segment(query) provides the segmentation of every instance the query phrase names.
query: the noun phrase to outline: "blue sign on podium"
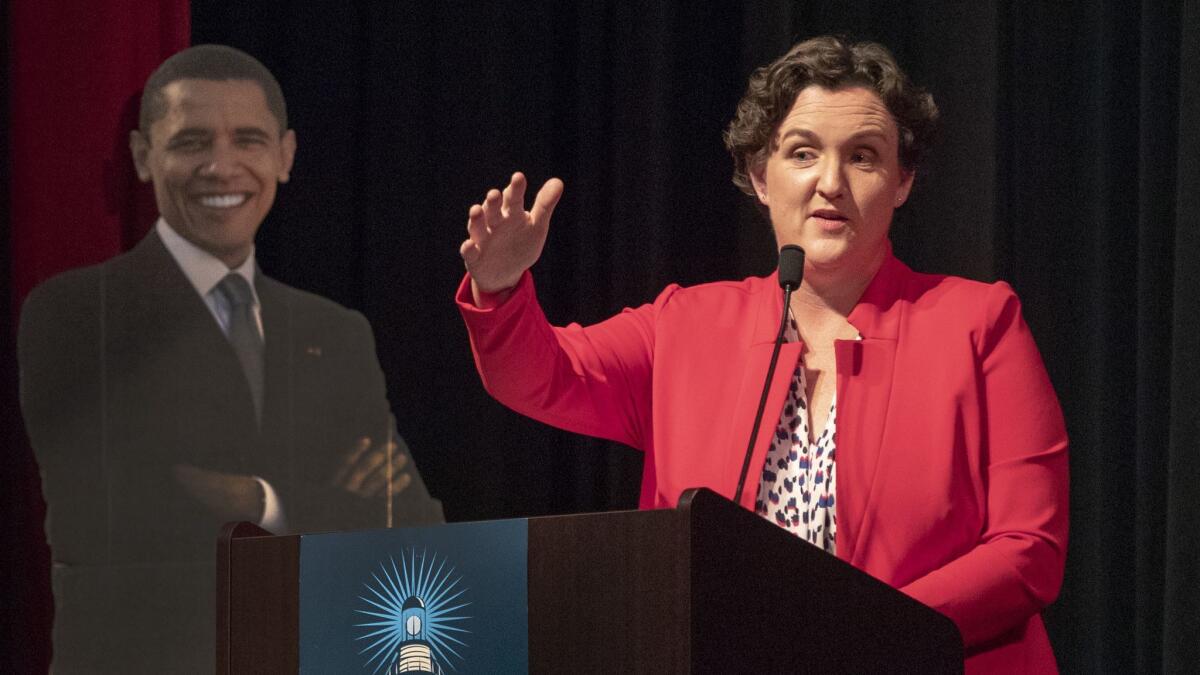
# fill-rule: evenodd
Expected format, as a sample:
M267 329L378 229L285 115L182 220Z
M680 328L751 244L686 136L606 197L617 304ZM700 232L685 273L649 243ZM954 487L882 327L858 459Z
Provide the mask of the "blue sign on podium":
M523 673L528 671L527 523L525 519L301 536L300 547L300 673L436 674L451 673Z

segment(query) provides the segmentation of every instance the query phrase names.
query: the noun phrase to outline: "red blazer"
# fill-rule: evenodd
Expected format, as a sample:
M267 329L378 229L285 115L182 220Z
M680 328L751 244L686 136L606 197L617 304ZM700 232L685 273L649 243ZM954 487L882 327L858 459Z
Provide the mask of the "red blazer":
M967 650L967 672L1054 672L1057 667L1038 612L1058 595L1063 571L1067 532L1067 440L1060 408L1013 291L1003 282L989 285L953 277L918 274L890 255L848 318L863 340L837 342L837 556L952 618L961 630ZM592 326L550 327L536 300L531 276L527 272L507 302L488 311L475 308L466 278L457 296L485 388L496 398L518 412L563 429L625 443L646 452L640 507L671 508L684 489L703 485L732 499L782 310L782 298L775 276L664 290L655 301ZM803 345L784 343L754 450L750 479L757 480ZM741 504L751 510L756 488L745 489Z

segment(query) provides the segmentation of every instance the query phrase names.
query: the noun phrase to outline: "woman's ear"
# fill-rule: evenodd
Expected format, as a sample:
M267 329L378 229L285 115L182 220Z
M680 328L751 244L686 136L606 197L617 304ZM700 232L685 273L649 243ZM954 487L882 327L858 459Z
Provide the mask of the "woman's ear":
M758 199L762 205L769 206L766 178L765 179L766 161L755 161L751 158L751 163L748 164L748 173Z
M915 177L915 170L903 170L900 183L896 192L896 198L893 207L898 208L906 202L911 190Z

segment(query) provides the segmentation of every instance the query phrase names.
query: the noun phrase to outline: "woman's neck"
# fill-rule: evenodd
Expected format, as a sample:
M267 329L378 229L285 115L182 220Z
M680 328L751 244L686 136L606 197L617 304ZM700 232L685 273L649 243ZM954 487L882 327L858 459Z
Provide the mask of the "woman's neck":
M791 309L798 322L806 320L820 322L822 318L847 317L859 300L885 260L887 255L886 250L881 252L867 265L853 266L848 269L806 267L802 284L792 296Z

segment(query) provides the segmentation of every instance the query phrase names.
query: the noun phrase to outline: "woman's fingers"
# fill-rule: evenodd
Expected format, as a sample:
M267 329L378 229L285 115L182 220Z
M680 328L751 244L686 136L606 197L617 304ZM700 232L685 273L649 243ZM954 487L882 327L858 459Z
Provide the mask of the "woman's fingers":
M522 172L516 172L512 176L502 195L502 216L507 219L519 218L523 220L524 212L524 202L526 186L526 180Z
M502 195L499 190L493 189L488 191L483 204L483 213L489 230L494 231L503 227L503 216L501 212Z
M474 205L469 209L468 226L468 234L477 241L485 239L497 230L512 225L524 225L532 222L543 227L548 220L563 191L563 182L556 178L551 179L542 187L537 196L532 210L528 213L524 209L524 203L527 181L522 172L515 172L503 192L493 189L488 191L482 205Z
M470 238L479 241L486 239L489 233L483 207L477 204L471 206L468 213L467 233Z
M546 237L549 221L564 189L562 181L556 178L548 180L538 192L531 210L525 211L524 201L528 183L523 173L516 171L503 191L493 189L488 191L482 203L471 206L468 212L468 239L461 243L459 253L471 275L473 288L485 293L491 293L511 287L539 256Z
M466 265L470 267L479 259L481 252L476 242L472 239L466 239L460 246L460 256Z
M474 263L479 257L481 253L480 247L489 235L482 207L477 204L471 206L468 213L467 233L468 237L460 246L460 256L468 266Z
M533 223L541 228L546 228L553 212L563 193L564 189L563 182L557 178L551 178L545 183L536 196L534 204L530 212L530 217Z

